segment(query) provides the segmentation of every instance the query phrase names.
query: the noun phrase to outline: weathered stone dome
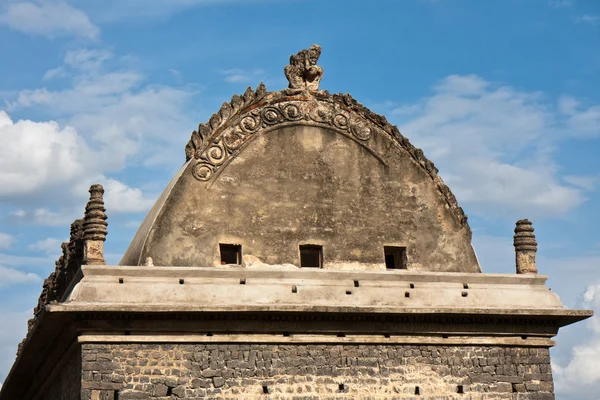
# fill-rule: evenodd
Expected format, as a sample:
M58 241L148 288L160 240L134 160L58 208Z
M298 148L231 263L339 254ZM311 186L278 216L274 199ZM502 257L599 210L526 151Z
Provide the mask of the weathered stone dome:
M157 266L219 266L230 262L223 259L223 245L233 246L239 258L235 263L247 266L276 265L301 265L300 245L313 245L321 250L321 267L337 269L386 269L386 248L396 251L396 267L416 270L467 272L479 272L480 268L471 244L471 232L465 215L451 192L438 175L436 167L393 126L385 118L370 111L347 94L333 94L317 90L322 69L314 64L314 55L308 68L293 62L285 68L291 87L282 91L268 92L262 83L255 91L250 88L241 96L236 95L193 134L186 148L187 161L165 190L145 219L119 265L142 265L149 256ZM309 74L309 68L320 68ZM311 57L299 53L296 57Z

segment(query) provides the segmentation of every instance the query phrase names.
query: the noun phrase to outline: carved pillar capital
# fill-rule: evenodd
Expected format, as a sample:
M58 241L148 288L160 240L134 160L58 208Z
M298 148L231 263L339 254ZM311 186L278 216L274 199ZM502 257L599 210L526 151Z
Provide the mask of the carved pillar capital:
M537 274L536 260L537 244L534 233L534 229L531 222L527 219L523 219L516 222L516 226L514 230L515 234L513 243L515 248L516 266L516 270L517 274Z
M83 237L84 241L84 257L83 264L92 265L105 265L104 254L104 243L107 233L107 226L105 210L103 198L104 190L102 186L98 184L94 184L89 188L90 198L86 206L83 225L84 233Z

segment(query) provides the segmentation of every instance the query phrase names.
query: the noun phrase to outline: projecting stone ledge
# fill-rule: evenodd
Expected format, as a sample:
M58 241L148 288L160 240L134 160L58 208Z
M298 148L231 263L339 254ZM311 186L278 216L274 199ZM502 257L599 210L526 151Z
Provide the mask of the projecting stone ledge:
M560 326L591 316L591 311L564 310L558 296L543 285L548 277L540 275L511 275L468 273L444 273L397 271L374 272L352 271L268 269L180 267L110 267L83 266L83 279L75 287L65 303L48 307L50 312L115 312L138 313L142 312L205 313L233 312L244 313L266 312L392 314L397 315L450 315L513 316L537 318L554 317Z

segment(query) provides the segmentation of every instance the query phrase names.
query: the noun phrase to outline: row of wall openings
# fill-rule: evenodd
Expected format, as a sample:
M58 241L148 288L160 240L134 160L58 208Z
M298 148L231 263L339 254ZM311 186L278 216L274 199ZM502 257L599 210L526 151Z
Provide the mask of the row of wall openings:
M308 244L299 246L300 254L300 266L303 268L323 268L323 246L319 245L312 245ZM384 254L385 264L387 269L407 269L407 264L406 247L396 246L384 246ZM242 264L242 249L241 245L229 244L221 244L220 245L221 264Z

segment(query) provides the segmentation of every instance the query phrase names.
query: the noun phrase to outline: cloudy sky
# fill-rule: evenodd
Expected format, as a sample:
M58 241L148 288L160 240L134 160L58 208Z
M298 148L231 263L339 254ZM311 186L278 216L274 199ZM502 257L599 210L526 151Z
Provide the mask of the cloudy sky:
M0 0L0 255L0 383L6 377L40 291L42 280L52 271L73 219L81 217L90 183L103 183L109 218L108 261L116 264L153 201L184 161L184 147L191 131L218 109L222 102L263 81L271 91L286 87L283 69L289 55L316 42L324 47L320 63L326 71L321 87L332 92L348 92L376 112L387 115L436 165L466 211L474 234L474 244L485 272L514 273L512 230L517 219L531 218L539 241L538 268L550 277L548 283L568 307L600 309L600 193L600 3L595 0L466 1L456 0L357 1L351 0ZM558 399L596 399L600 384L600 321L599 317L562 330L552 354Z

